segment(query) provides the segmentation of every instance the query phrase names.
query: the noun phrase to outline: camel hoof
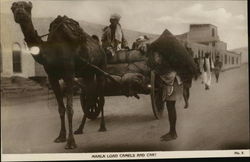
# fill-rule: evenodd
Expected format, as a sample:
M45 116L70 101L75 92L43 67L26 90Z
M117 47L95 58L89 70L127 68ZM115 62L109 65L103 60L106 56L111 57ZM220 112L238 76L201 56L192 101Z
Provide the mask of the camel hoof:
M79 130L74 131L74 134L83 134L83 131L81 129L77 129Z
M99 131L98 129L99 132L103 132L107 131L106 127L100 127Z
M72 140L68 140L66 145L65 148L66 149L73 149L77 148L77 146L73 138Z
M61 143L66 141L66 137L62 137L61 136L57 137L54 141L56 143Z

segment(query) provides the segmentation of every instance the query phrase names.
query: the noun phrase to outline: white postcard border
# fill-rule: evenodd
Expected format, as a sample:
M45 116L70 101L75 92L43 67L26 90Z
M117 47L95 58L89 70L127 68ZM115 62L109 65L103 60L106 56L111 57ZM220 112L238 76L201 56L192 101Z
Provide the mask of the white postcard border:
M98 153L67 153L45 154L2 154L2 161L38 161L42 159L42 160L47 161L52 160L50 161L61 160L111 160L132 159L164 159L185 158L212 158L217 157L215 158L222 157L250 157L250 151L249 149L245 149L243 150L224 150L202 151L172 151L150 152L120 152Z

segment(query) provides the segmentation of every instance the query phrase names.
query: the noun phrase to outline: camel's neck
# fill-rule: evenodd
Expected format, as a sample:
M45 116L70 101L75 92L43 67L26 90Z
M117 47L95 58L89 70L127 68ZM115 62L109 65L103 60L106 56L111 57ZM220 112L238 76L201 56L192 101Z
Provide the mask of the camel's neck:
M21 29L23 33L25 38L25 42L27 43L28 47L38 46L40 49L43 45L43 42L41 38L38 36L37 32L34 28L32 21L30 20L29 22L21 23L20 22ZM32 55L35 60L36 61L41 64L44 64L44 60L41 54L37 55Z
M42 40L38 35L35 29L34 28L32 21L31 20L29 21L24 23L20 23L21 29L24 35L26 43L27 43L28 47L36 46L40 46L42 42Z

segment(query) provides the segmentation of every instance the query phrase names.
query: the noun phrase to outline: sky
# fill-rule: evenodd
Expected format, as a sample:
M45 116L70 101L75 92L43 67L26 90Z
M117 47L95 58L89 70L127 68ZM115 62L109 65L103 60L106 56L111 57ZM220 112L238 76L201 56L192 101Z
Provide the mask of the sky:
M108 25L109 23L109 16L113 13L117 13L121 15L121 20L120 22L123 28L149 33L160 34L166 29L176 35L188 32L190 23L209 23L217 26L220 39L228 44L228 49L232 49L240 47L244 47L248 46L247 21L247 0L228 0L224 1L212 0L201 0L203 1L195 0L155 0L60 0L29 0L33 3L32 16L35 17L57 17L57 15L67 15L67 16L77 20L83 20L94 23ZM1 13L10 13L11 0L1 0Z

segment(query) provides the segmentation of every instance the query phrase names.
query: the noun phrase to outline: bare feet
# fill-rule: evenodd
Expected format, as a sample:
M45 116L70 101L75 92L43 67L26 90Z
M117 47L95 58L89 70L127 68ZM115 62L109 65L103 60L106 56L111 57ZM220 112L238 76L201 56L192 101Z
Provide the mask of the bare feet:
M172 133L168 133L162 136L161 137L161 141L168 141L173 140L177 138L177 136L176 132Z

